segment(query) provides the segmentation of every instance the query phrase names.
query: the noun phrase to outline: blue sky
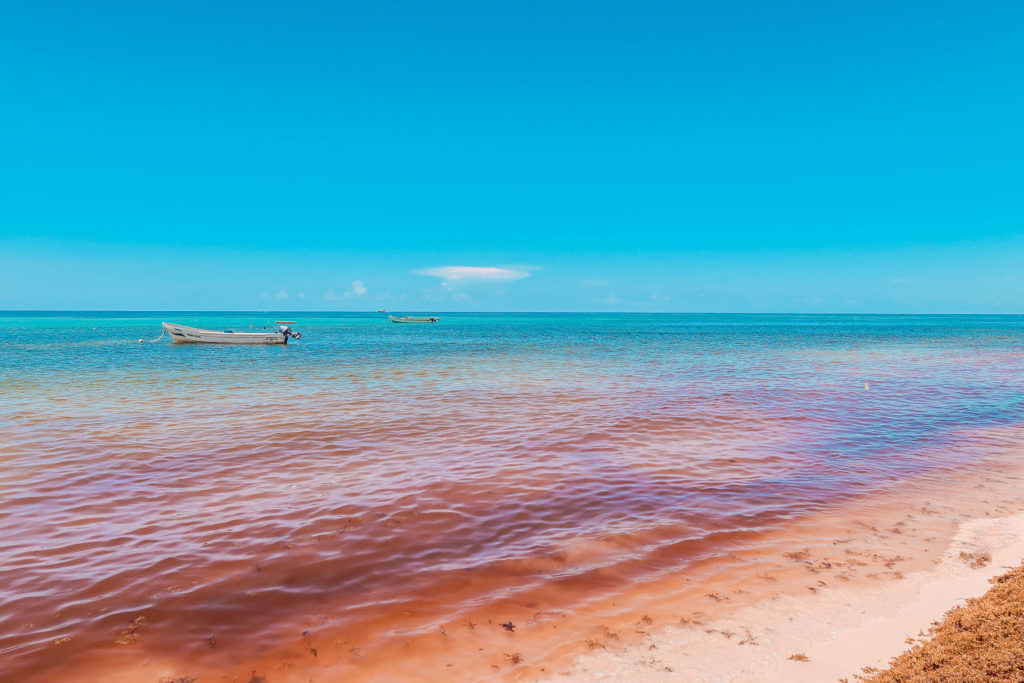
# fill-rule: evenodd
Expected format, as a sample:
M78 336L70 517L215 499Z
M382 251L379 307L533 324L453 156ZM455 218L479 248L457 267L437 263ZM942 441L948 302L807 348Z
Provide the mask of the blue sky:
M1018 312L1024 309L1024 47L1024 3L761 2L383 3L4 3L0 18L0 308L59 309L493 310Z

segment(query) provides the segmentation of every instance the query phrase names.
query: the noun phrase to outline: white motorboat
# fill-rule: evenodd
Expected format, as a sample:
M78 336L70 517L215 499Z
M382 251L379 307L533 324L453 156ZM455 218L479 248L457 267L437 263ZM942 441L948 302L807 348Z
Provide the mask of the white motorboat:
M289 337L296 339L301 338L301 333L295 332L287 325L292 321L275 321L277 328L272 331L254 332L236 332L231 330L217 331L190 327L166 322L162 323L164 330L169 333L173 342L178 343L249 344L287 344Z
M394 323L435 323L439 321L439 317L423 317L409 316L397 317L389 315L389 319Z

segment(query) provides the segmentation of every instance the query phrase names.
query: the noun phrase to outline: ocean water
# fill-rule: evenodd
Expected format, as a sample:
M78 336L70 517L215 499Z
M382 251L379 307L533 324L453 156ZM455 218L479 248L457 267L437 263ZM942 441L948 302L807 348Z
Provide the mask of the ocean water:
M250 663L304 649L310 662L322 662L309 633L326 634L352 659L418 636L440 621L509 602L555 608L587 604L626 586L652 580L757 539L757 534L929 471L965 468L1006 444L977 434L1024 422L1024 316L629 315L623 314L446 314L434 325L393 325L381 314L287 314L304 337L286 346L179 345L158 337L162 320L215 329L259 328L280 315L249 313L84 313L0 312L0 680L59 680L157 662L216 675L249 675Z

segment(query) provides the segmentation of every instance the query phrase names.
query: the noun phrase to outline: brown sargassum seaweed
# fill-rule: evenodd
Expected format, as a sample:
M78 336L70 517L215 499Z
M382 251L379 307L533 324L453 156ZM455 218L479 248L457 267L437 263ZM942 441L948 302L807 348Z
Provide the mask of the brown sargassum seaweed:
M884 671L867 670L859 679L876 683L962 682L966 683L1002 681L1024 682L1024 564L992 580L993 586L987 593L947 612L942 621L934 624L925 640L893 660L889 669Z

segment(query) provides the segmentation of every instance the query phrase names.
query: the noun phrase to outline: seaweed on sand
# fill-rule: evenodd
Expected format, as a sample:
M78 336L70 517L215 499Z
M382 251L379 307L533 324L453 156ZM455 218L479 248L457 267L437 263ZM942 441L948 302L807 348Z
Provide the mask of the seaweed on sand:
M889 669L858 678L875 683L903 683L913 681L956 681L960 682L1005 681L1024 681L1024 564L992 580L994 585L987 593L947 612L943 620L932 627L930 639L915 646L892 661Z

